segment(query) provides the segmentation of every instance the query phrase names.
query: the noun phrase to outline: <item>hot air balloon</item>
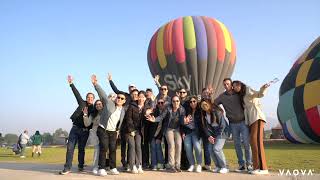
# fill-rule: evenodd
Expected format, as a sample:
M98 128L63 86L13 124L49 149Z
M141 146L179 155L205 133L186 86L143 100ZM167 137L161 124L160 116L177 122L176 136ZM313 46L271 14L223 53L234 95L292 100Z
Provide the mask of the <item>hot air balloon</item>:
M319 36L294 64L283 81L280 88L278 109L277 110L278 118L282 126L285 137L292 143L309 143L320 144L320 38Z
M193 95L200 95L203 88L211 86L215 89L215 97L223 91L222 83L223 79L231 76L235 66L236 58L236 50L234 41L231 34L227 29L223 23L215 19L203 16L186 16L171 21L161 27L155 32L150 41L148 51L148 65L152 76L159 75L161 84L166 84L169 90L169 94L173 95L178 89L183 88Z

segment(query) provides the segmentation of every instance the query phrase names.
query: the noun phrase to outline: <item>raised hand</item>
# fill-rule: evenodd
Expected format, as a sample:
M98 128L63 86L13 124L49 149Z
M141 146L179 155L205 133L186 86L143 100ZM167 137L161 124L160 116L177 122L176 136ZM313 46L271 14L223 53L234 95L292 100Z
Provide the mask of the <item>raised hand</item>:
M112 80L112 76L111 73L108 73L107 79L109 80L107 81L111 81Z
M262 86L264 88L268 88L270 85L270 83L267 83Z
M151 122L155 122L155 117L152 115L148 115L147 114L146 119Z
M160 76L158 75L157 74L154 78L155 83L156 82L159 82Z
M184 124L188 124L192 122L192 117L193 116L189 115L188 116L184 118Z
M70 75L68 75L67 80L69 84L72 84L73 82L73 77Z
M96 85L98 80L97 79L96 75L94 73L91 77L92 84L95 85Z
M88 112L88 107L87 106L82 109L84 116L87 116Z

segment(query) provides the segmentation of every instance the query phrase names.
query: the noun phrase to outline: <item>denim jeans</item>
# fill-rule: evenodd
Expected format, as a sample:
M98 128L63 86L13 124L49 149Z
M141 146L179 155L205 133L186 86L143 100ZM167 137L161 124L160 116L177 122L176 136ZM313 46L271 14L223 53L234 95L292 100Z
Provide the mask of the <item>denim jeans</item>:
M184 141L184 145L187 157L190 165L195 165L195 161L194 156L193 149L195 150L195 154L197 162L198 165L202 165L202 155L201 144L201 140L198 135L194 132L191 133L186 135Z
M159 142L157 143L155 138L153 138L151 142L151 163L152 167L153 167L157 166L158 162L160 164L164 164L164 162L162 150L161 142Z
M243 120L242 122L238 123L230 123L231 130L235 148L238 160L238 164L241 166L243 166L245 165L245 161L243 159L243 154L241 145L243 139L243 143L245 151L246 165L252 165L252 156L250 144L249 129L249 128L245 123Z
M211 164L211 159L209 145L210 143L207 138L202 138L203 140L203 147L204 153L205 165L206 165L210 166Z
M215 140L214 144L209 143L210 154L214 162L216 167L219 168L225 168L227 167L226 163L226 159L224 154L223 152L223 148L226 141L226 139L219 136L215 138Z
M142 155L141 142L141 138L142 138L141 134L137 133L136 133L134 137L130 135L128 135L128 140L129 158L129 163L131 169L135 164L138 168L139 165L142 165Z
M68 140L66 158L66 162L64 166L65 171L66 170L70 170L72 166L74 151L76 145L78 142L78 168L83 168L84 163L85 151L86 142L87 142L89 136L89 132L87 129L76 127L78 126L73 126L70 131Z

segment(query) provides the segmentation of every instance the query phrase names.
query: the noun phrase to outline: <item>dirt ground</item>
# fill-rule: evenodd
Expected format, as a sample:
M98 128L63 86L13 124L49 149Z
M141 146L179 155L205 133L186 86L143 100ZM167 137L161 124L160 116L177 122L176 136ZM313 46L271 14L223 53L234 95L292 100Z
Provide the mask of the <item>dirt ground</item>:
M143 174L133 174L125 172L120 173L120 175L108 175L104 177L96 176L93 175L90 170L90 167L86 168L87 172L82 173L78 173L75 168L73 173L66 175L59 175L58 173L63 167L63 165L39 164L12 163L0 163L0 180L66 180L84 180L101 179L124 180L181 180L179 179L188 180L192 180L199 179L203 180L207 179L236 180L251 180L282 179L284 180L289 179L305 179L318 180L320 179L320 175L316 174L309 176L280 176L276 173L272 173L268 175L258 176L246 174L231 172L227 174L219 174L210 172L194 173L187 172L177 173L171 173L160 171L147 171Z

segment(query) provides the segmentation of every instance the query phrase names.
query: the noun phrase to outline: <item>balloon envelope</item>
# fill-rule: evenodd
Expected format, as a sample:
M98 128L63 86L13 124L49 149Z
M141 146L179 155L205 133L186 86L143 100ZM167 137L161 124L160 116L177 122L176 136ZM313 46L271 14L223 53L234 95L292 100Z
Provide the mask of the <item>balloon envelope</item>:
M215 88L215 97L223 91L222 80L231 76L236 62L236 50L234 41L231 34L221 22L215 19L203 16L186 16L171 21L162 26L155 32L150 41L148 51L148 64L152 76L159 75L161 84L166 84L169 90L169 94L173 95L178 90L182 88L186 89L190 94L195 95L201 94L202 89L209 86Z
M284 132L285 137L290 141L294 143L313 143L317 144L320 143L320 38L319 36L294 64L285 78L282 83L280 89L278 109L277 110L279 120Z

